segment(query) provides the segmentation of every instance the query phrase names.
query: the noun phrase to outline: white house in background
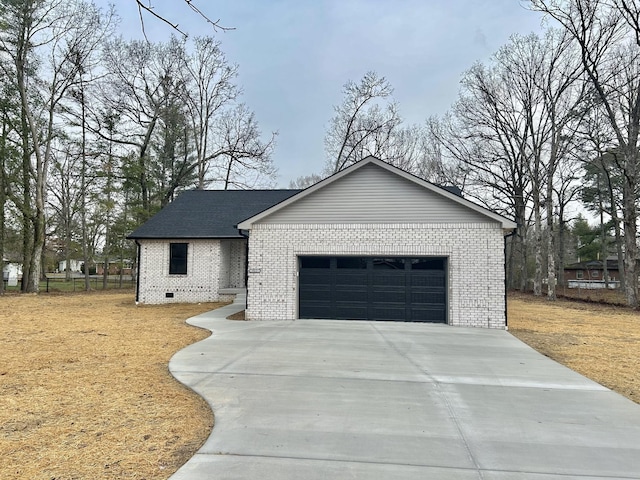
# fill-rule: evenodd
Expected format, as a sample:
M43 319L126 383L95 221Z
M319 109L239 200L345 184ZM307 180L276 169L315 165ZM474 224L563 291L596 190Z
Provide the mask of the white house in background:
M504 236L516 228L515 223L462 197L452 189L437 186L373 157L369 157L304 190L242 191L190 191L184 193L130 235L138 244L138 269L137 302L148 303L213 301L227 298L239 289L247 288L247 320L340 319L427 322L494 328L506 328Z
M69 261L69 271L75 273L81 272L83 263L82 260L75 260L73 259ZM67 267L67 261L65 260L61 260L63 261L59 261L58 271L62 273L66 271Z
M12 262L4 258L3 259L3 281L6 281L8 286L17 286L18 282L22 275L22 264L17 262Z

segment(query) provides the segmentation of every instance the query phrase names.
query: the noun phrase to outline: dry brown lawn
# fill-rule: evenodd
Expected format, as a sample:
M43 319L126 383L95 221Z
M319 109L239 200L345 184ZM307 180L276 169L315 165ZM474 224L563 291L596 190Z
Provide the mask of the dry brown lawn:
M213 309L219 304L135 306L133 292L116 292L55 295L6 295L0 299L0 478L61 480L111 478L166 479L193 455L210 433L214 417L204 400L175 380L167 369L169 358L181 348L207 337L209 332L185 324L188 317Z
M135 306L132 293L103 292L86 294L46 295L8 295L0 298L0 478L62 480L109 478L166 479L194 454L212 430L213 416L205 401L173 379L167 368L170 357L181 348L208 336L209 332L186 325L185 318L216 308L217 304L146 306ZM562 300L555 303L522 295L511 295L508 302L510 332L544 354L637 402L640 397L640 313L623 308Z
M623 307L565 300L553 302L527 295L512 294L508 299L509 331L517 337L540 352L591 379L623 395L640 404L640 312Z

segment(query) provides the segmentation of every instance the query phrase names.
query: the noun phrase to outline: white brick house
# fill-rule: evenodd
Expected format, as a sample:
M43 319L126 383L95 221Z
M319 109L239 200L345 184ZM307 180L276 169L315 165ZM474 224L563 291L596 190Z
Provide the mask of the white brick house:
M370 157L237 225L249 233L247 318L257 320L311 318L387 319L440 322L454 325L505 328L504 235L516 228L514 223L447 190L436 186L374 158Z
M283 194L277 203L238 220L237 228L247 240L247 319L254 320L321 318L438 322L452 325L505 328L504 235L516 228L514 223L445 189L429 183L374 158L370 157L302 191ZM226 260L223 245L221 240L193 244L186 268L194 273L183 278L170 274L169 247L161 241L154 243L138 239L141 246L139 300L151 303L166 301L166 287L171 281L174 291L189 290L190 295L201 294L197 301L213 298L213 290L223 291L229 274L240 285L239 265L246 262L238 247ZM225 262L236 262L233 267L224 267ZM196 301L179 299L176 292L171 300ZM164 279L153 284L151 278ZM235 240L243 246L246 239Z
M227 300L245 288L247 238L235 227L240 220L261 211L300 191L298 190L211 191L196 190L184 192L174 201L129 235L138 245L138 270L136 294L136 301L144 304L209 302Z

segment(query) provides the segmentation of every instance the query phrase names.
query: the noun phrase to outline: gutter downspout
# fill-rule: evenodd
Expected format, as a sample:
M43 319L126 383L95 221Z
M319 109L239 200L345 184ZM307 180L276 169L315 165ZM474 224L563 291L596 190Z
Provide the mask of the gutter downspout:
M508 317L507 310L508 312L507 301L508 291L507 278L508 280L507 271L507 239L515 234L517 229L513 229L509 234L503 236L504 240L503 254L504 262L504 310L505 326L505 330L508 330Z
M141 249L141 245L137 239L135 239L135 242L137 246L137 250L136 283L136 295L135 300L136 306L139 302L140 282L140 271Z

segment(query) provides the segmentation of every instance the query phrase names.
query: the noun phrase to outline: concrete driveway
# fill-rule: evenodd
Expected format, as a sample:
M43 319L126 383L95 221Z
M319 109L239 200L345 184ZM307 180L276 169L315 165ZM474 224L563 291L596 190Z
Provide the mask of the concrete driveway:
M189 323L213 330L212 336L177 353L169 364L172 374L208 400L215 414L215 427L202 449L173 476L172 480L277 479L481 479L490 480L525 479L640 478L640 406L538 354L506 332L423 324L336 321L248 322L223 320L225 316L244 307L237 304L190 319Z

